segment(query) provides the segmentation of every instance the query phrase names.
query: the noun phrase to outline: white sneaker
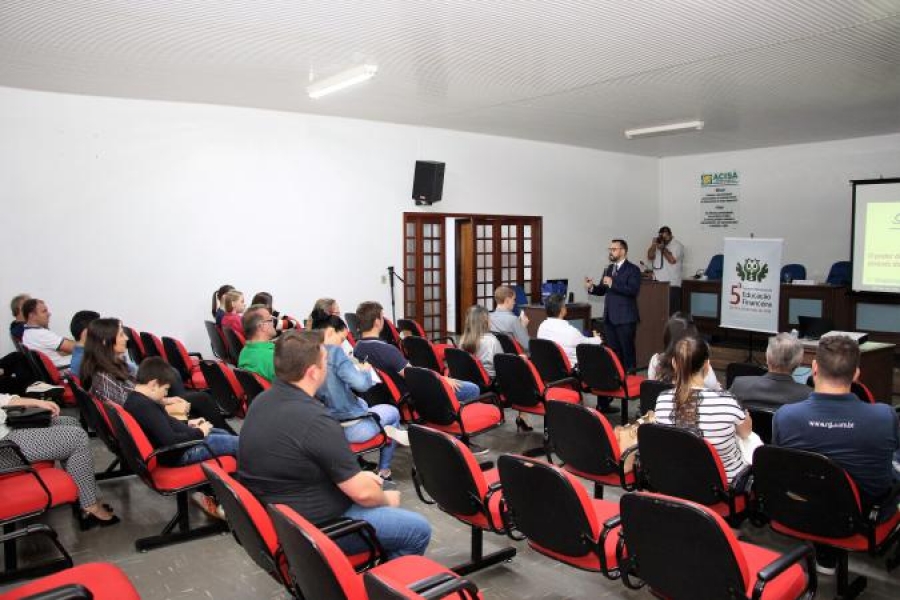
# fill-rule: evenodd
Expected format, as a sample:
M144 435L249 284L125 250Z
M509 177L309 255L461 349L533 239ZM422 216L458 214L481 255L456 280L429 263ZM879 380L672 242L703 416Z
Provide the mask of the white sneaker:
M383 426L383 428L386 435L399 444L406 447L410 446L408 432L390 425Z

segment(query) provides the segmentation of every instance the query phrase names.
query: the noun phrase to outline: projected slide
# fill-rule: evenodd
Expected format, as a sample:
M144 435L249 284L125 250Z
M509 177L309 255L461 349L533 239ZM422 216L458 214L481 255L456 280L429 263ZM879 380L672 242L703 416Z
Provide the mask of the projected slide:
M900 293L900 181L892 180L883 182L856 182L854 193L853 289L859 291L868 291Z

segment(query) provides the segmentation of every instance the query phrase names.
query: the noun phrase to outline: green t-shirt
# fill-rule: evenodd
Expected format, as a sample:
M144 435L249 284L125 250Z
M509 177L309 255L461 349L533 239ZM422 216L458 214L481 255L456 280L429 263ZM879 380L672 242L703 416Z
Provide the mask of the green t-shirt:
M275 378L274 365L274 342L270 341L249 341L242 350L239 357L238 367L258 374L267 380L272 382Z

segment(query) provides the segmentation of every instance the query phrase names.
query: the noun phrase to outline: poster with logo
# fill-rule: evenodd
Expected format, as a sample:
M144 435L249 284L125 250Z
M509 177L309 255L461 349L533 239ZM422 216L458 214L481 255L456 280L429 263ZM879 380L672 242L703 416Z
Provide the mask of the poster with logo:
M700 199L701 213L701 226L710 229L726 229L736 227L739 222L739 187L740 183L737 171L701 173L700 183L702 194Z
M721 295L721 327L760 332L778 333L778 325L780 290L780 274L784 239L731 238L725 237L724 245L723 285Z

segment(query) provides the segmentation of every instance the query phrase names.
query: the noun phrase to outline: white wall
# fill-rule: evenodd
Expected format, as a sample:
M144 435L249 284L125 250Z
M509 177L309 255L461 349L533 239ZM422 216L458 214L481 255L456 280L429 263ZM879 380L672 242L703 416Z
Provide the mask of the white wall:
M783 261L806 264L808 278L823 281L832 263L839 260L850 260L852 189L849 180L900 176L900 134L811 144L795 145L726 153L665 158L660 160L660 222L671 226L676 237L686 244L685 275L707 266L710 256L722 252L724 236L784 237L785 241ZM726 232L701 228L700 175L704 173L737 169L740 179L740 225Z
M63 333L74 310L89 308L121 318L136 328L183 337L190 349L210 353L203 326L212 290L227 281L248 294L264 289L273 293L279 309L304 316L317 296L335 296L348 311L363 299L376 299L389 306L389 288L380 281L388 265L401 266L401 213L415 209L409 196L415 159L442 160L447 166L443 199L431 211L542 215L544 219L544 274L576 280L603 267L606 241L612 236L645 237L657 221L659 181L657 160L528 141L362 121L224 107L89 97L0 88L0 203L5 227L0 240L0 300L24 291L47 300L54 316L50 327ZM0 352L11 350L7 334L0 335Z

